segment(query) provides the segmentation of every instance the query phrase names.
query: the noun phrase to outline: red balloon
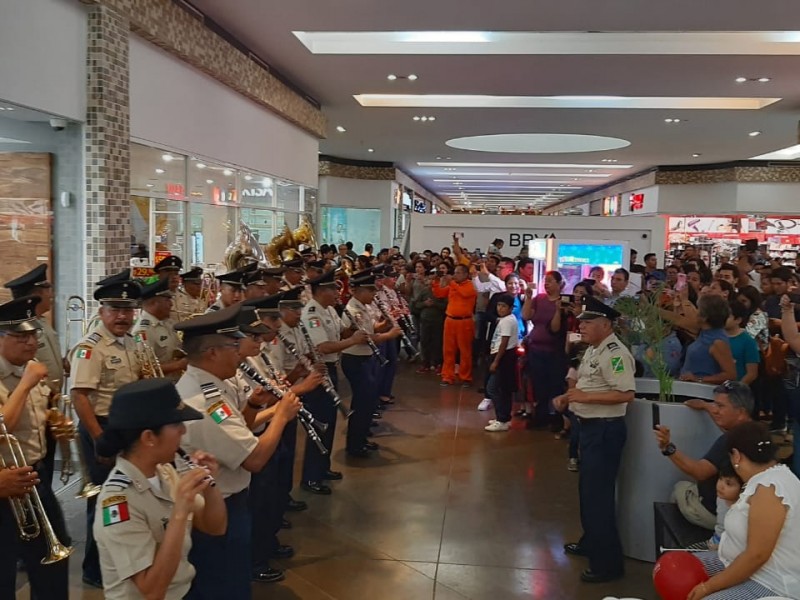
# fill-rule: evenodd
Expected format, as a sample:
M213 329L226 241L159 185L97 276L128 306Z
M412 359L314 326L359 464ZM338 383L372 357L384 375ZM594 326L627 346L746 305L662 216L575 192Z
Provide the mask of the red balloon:
M710 576L706 573L701 561L690 552L669 552L662 555L655 564L653 578L655 589L662 600L685 600L693 588L699 584L708 580Z

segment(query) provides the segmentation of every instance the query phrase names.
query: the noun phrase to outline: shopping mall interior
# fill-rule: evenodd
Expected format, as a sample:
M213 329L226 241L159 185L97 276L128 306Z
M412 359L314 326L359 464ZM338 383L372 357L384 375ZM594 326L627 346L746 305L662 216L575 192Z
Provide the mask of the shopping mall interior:
M156 262L172 255L214 277L231 269L230 256L244 232L262 249L277 248L282 235L310 226L315 248L352 243L353 256L391 248L412 267L412 253L458 251L478 272L489 255L534 260L533 280L543 291L547 272L559 270L568 303L598 264L609 287L618 268L631 273L630 293L650 290L650 273L697 259L712 272L754 257L748 268L800 269L800 10L797 0L644 3L634 0L549 2L526 0L409 0L398 5L373 0L266 2L251 0L1 0L0 19L0 276L3 283L46 263L54 301L48 317L66 355L82 334L75 329L74 298L92 315L97 281L128 267L151 276ZM656 555L682 540L659 534L652 502L671 502L656 476L667 471L629 457L634 451L664 467L647 415L629 413L628 447L616 493L625 575L587 583L584 559L563 552L583 532L578 473L568 469L568 442L515 416L506 435L485 433L484 385L449 386L404 357L398 360L393 400L374 430L380 454L361 462L350 457L342 419L331 449L331 468L344 474L329 496L292 491L309 509L288 515L291 525L279 538L296 552L273 562L286 576L280 583L253 582L252 598L422 600L677 598L653 587ZM56 490L75 549L69 563L69 598L101 599L103 591L82 581L81 561L86 539L85 505L72 481ZM791 407L788 422L772 427L779 460L792 460ZM17 598L31 597L23 569L16 578ZM774 316L768 334L782 333L777 297ZM352 385L340 374L340 395L350 399ZM630 253L656 261L639 271ZM11 300L11 291L0 287L0 303ZM685 392L711 401L709 390ZM696 446L698 459L710 444Z

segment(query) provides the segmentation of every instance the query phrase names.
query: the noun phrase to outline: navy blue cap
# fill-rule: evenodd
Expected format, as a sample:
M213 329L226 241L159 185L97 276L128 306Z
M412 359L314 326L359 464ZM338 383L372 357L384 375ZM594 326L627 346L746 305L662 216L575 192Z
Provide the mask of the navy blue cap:
M137 305L141 294L141 287L137 282L129 280L127 281L115 282L98 287L93 294L94 298L102 304L121 307L132 307Z
M278 293L269 296L247 300L242 303L243 307L249 306L255 308L260 316L264 315L279 316L279 302L283 294L282 293Z
M253 306L242 306L239 315L238 319L240 330L245 333L266 335L272 331L260 321L259 311Z
M35 308L42 299L37 296L25 296L10 301L0 305L0 331L11 332L23 332L34 331L41 328L36 315Z
M298 269L302 270L304 268L305 264L304 260L301 258L294 259L282 262L282 266L285 270L292 269Z
M613 321L622 315L612 307L606 305L600 300L592 296L584 296L583 300L584 302L583 311L577 318L580 320L592 320L598 318L606 318Z
M243 285L242 280L245 273L241 271L238 270L216 276L216 280L217 278L221 284L227 284L236 287L242 287Z
M376 277L374 274L367 274L359 277L354 277L349 280L349 285L354 288L361 287L375 287Z
M304 291L304 286L297 286L281 293L279 301L279 307L294 308L302 307L303 305L300 299L300 294Z
M131 280L131 268L127 268L122 271L118 273L108 276L96 282L95 286L103 286L111 284Z
M262 286L266 285L263 278L262 272L259 269L254 271L245 273L243 277L243 285L248 286L253 285Z
M314 254L314 252L313 248L309 247L305 247L304 249L300 251L301 256L307 256L313 254Z
M308 262L305 268L310 269L316 269L322 271L324 270L328 263L328 261L324 259Z
M178 323L174 327L176 331L183 331L184 336L184 340L195 337L218 334L225 335L232 337L244 337L239 328L239 313L241 309L241 304L236 304L229 307L199 315Z
M321 286L337 286L337 282L335 280L335 271L330 270L324 273L318 277L313 279L309 280L309 285L314 289Z
M201 267L192 267L189 271L180 274L181 279L185 282L187 281L192 282L198 282L202 280L203 270Z
M183 402L172 381L162 378L150 378L136 381L122 386L114 392L106 428L110 430L122 430L153 429L164 425L203 419L203 414Z
M169 289L169 279L163 279L141 287L141 292L140 299L144 300L159 296L163 297L172 298L173 294Z
M246 264L238 269L236 270L244 273L251 273L259 269L259 264L256 259L252 259Z
M163 258L159 262L155 264L154 269L157 272L163 270L178 270L182 269L183 265L182 260L176 256L172 255Z
M47 264L43 263L19 277L4 284L4 287L10 289L14 298L25 296L31 293L37 287L52 287L49 281L47 281Z

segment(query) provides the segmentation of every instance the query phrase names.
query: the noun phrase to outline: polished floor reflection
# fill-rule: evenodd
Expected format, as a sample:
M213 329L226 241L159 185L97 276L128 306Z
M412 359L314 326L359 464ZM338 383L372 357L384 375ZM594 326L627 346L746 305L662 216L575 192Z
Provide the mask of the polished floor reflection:
M651 581L652 565L628 560L626 578L603 586L584 584L577 579L585 561L563 555L562 544L576 539L580 532L577 497L577 474L567 471L567 443L556 440L551 433L518 429L505 433L485 433L482 428L493 415L475 411L480 398L474 389L440 388L436 377L415 374L411 365L403 365L395 387L398 403L386 413L375 441L381 445L380 456L366 460L345 459L341 426L333 453L335 468L346 473L343 482L333 482L333 496L315 496L298 490L294 495L309 502L309 511L289 515L294 527L281 535L282 542L294 545L297 556L280 564L288 576L282 584L253 584L254 599L421 600L503 600L519 598L549 600L598 600L608 596L655 599ZM84 537L83 504L63 494L69 525L78 546L71 565L72 599L102 599L102 592L81 586L80 571ZM17 597L28 598L28 591L23 586Z

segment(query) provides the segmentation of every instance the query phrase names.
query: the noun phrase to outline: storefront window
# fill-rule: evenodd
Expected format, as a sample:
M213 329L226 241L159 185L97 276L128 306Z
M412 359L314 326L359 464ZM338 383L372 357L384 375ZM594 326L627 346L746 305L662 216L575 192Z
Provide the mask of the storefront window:
M277 196L276 194L277 201L276 205L278 209L281 209L298 212L300 211L300 186L286 182L278 181L276 186Z
M258 207L274 207L274 190L275 184L274 179L260 175L256 175L249 173L243 173L240 177L241 199L241 204L243 205Z
M238 228L236 208L202 203L190 203L190 220L191 224L189 246L190 264L204 264L207 269L213 269L213 265L223 265L225 251L234 238Z
M275 214L274 210L260 209L242 208L240 212L241 219L251 230L255 238L261 245L268 244L271 239L277 234L275 227Z
M186 196L186 164L185 157L178 154L136 144L131 144L131 191L132 195L169 198L177 200L184 200Z
M209 202L218 205L235 205L239 202L236 179L237 175L236 170L224 165L209 162L195 158L190 158L187 168L189 197L193 200Z
M319 242L338 245L352 240L355 249L362 249L366 243L378 243L381 224L381 209L346 208L342 207L323 206L321 213L320 238Z

